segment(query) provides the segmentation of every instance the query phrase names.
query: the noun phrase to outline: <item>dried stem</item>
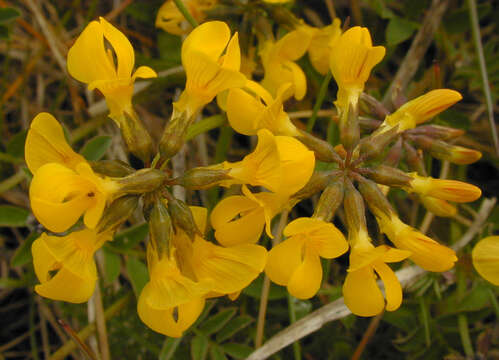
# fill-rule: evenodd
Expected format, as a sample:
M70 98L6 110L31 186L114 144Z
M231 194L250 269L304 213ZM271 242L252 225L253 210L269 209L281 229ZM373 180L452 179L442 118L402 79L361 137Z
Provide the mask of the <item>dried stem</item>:
M393 92L398 88L403 92L406 87L415 74L422 59L433 39L433 36L438 27L445 12L449 4L449 0L433 0L430 9L428 10L420 28L413 41L410 48L400 66L390 86L383 99L385 105L391 101Z

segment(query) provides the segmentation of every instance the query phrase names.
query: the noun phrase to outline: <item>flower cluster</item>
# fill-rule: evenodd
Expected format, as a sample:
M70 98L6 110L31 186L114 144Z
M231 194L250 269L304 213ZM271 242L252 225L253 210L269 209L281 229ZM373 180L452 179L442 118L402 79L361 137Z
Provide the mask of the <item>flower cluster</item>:
M404 223L385 195L391 186L415 194L429 210L440 216L454 216L456 209L450 202L470 202L481 196L480 189L464 182L427 177L421 153L461 165L479 160L481 153L447 143L461 132L435 125L421 125L461 99L460 93L447 89L436 89L406 103L380 121L371 121L371 133L361 137L360 110L364 89L374 67L384 58L385 47L374 46L368 29L355 26L342 32L339 19L320 30L288 16L288 33L276 40L268 29L258 33L258 52L250 47L241 55L238 33L233 34L223 21L208 21L194 28L182 43L181 55L186 77L185 89L172 105L173 110L156 147L132 106L132 96L135 79L156 77L155 70L142 66L134 70L134 51L127 37L104 19L90 22L68 52L68 72L76 79L103 93L113 119L118 125L130 153L142 160L145 168L138 170L115 160L89 162L71 149L58 122L49 113L41 113L33 119L26 141L26 162L33 175L29 192L33 214L48 231L35 241L32 248L35 271L41 284L34 288L41 296L72 302L86 302L92 294L98 277L93 255L106 241L112 241L114 232L142 204L142 214L149 225L149 239L146 246L149 280L138 298L138 313L141 320L156 332L179 338L201 314L206 299L228 295L232 300L262 272L298 299L311 298L320 290L323 272L320 259L333 259L349 252L350 265L343 286L344 301L353 313L364 317L398 309L402 301L402 288L389 264L409 259L428 271L440 272L450 270L458 258L453 250ZM240 160L192 168L173 179L169 161L185 144L188 130L205 106L216 98L234 131L247 136L256 135L256 148ZM336 105L341 144L335 147L292 122L285 109L287 99L302 100L307 94L307 77L296 61L307 53L318 74L331 74L338 86ZM173 195L173 185L196 191L217 186L231 188L231 194L217 203L210 215L205 207L190 206ZM271 222L279 213L288 214L296 204L317 194L319 199L312 214L281 224L283 241L272 231ZM157 26L176 34L186 33L182 18L172 1L165 2L158 15ZM370 236L366 218L366 205L391 244L375 244ZM261 79L241 70L243 60L257 52L264 72ZM213 8L217 1L186 1L198 21L204 19L204 10ZM339 209L343 210L345 235L332 222ZM275 241L271 249L258 245L263 233ZM327 163L329 171L318 170L317 162ZM377 276L384 283L384 294L376 281ZM214 230L212 239L206 235L209 226ZM381 106L375 99L368 98L370 105ZM478 248L477 257L485 255Z

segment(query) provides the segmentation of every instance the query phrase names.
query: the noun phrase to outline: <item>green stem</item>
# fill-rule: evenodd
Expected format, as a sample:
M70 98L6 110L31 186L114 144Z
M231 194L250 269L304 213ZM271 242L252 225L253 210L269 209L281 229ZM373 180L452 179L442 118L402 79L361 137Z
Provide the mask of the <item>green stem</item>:
M491 304L492 304L496 314L496 318L497 316L499 319L499 304L496 296L492 287L489 287L488 292L490 298Z
M465 354L469 358L474 358L474 353L470 336L469 331L467 318L465 313L458 314L458 326L462 344ZM466 289L466 277L463 268L458 268L457 291L458 301L462 301L465 295Z
M24 180L26 176L24 170L20 169L17 173L1 182L0 183L0 193L2 193L14 187Z
M198 26L198 24L197 22L192 16L188 10L185 6L182 0L174 0L175 3L177 7L182 14L191 25L194 28Z
M292 296L288 293L288 306L290 322L292 324L296 322L296 311L294 305L294 300ZM299 340L293 342L293 348L294 356L295 360L301 360L301 348Z
M499 154L499 141L496 129L494 118L493 104L488 77L485 59L481 40L479 22L475 0L467 0L473 37L479 62L480 69L486 101L492 135L497 154Z
M321 107L326 95L329 83L332 77L332 75L331 71L328 71L328 72L325 76L322 82L318 93L316 102L314 105L312 115L308 121L307 126L307 132L311 132L312 131L316 121L318 112Z
M429 321L428 309L425 303L424 297L422 294L419 298L419 301L422 317L424 328L426 346L429 347L431 344L430 330Z

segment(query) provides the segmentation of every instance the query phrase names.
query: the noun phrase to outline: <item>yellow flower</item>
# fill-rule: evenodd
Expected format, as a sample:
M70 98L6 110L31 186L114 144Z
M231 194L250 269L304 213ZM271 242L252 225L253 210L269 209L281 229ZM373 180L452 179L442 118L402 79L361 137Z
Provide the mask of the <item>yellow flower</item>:
M476 186L466 183L454 180L437 179L430 177L423 177L411 172L410 176L414 177L413 179L405 190L409 192L414 192L423 195L434 197L439 199L461 203L475 201L481 196L481 190Z
M268 192L264 192L253 194L243 185L242 189L244 196L229 196L219 202L213 210L210 216L210 220L215 232L215 237L219 243L225 246L232 246L237 244L252 243L256 243L265 227L268 236L272 238L270 223L274 216L277 215L288 202L288 198L280 195Z
M408 102L403 105L393 113L386 117L384 123L392 127L398 124L399 126L398 131L402 131L414 128L418 125L429 120L456 103L462 99L461 93L448 89L437 89L431 91Z
M319 29L315 29L308 50L308 55L312 65L320 74L324 75L329 71L330 57L335 55L331 54L333 50L332 46L339 38L341 34L340 22L339 18L335 18L332 24Z
M237 293L247 286L256 278L263 269L265 265L267 254L265 247L246 243L231 244L231 246L225 247L208 242L203 237L196 235L193 242L183 234L174 236L174 243L183 254L177 257L183 264L182 271L198 281L210 284L210 292L207 296L218 296ZM207 212L206 208L198 207L190 207L195 221L201 233L204 233L207 219ZM184 244L188 241L188 245Z
M231 39L229 28L226 23L219 21L212 21L201 24L190 33L183 43L181 53L182 63L186 73L186 86L178 101L174 104L178 112L188 111L186 116L190 117L205 105L212 101L218 93L231 88L243 86L246 82L245 76L239 72L241 59L237 32Z
M241 291L246 287L262 272L266 262L267 252L265 248L261 246L253 244L239 244L228 247L219 246L209 242L197 236L193 244L192 266L197 279L200 281L207 281L212 280L212 292L219 294L229 294Z
M249 184L255 186L263 186L272 191L284 195L290 195L298 191L307 183L313 172L315 161L315 157L313 152L307 149L304 145L294 138L286 136L273 136L271 132L265 129L258 130L258 144L254 151L248 155L241 161L235 163L223 162L224 169L230 169L228 175L233 178L230 180L225 180L221 182L221 186L229 186L233 184Z
M42 166L48 163L59 163L73 169L81 162L87 162L82 156L74 152L68 144L65 138L63 129L57 120L50 113L42 112L35 117L32 122L26 138L25 147L25 159L28 167L33 174Z
M149 274L150 278L149 282L145 285L139 297L137 308L138 314L141 320L149 327L153 330L167 336L176 337L180 337L183 333L200 315L205 303L204 296L210 289L210 283L204 282L196 282L182 274L178 267L174 256L164 256L160 258L154 250L149 244L147 250Z
M472 258L474 267L481 276L493 284L499 287L499 236L490 236L479 241L475 246L472 252Z
M410 255L410 252L402 250L391 248L385 245L375 247L368 241L360 241L351 247L350 258L350 264L346 278L343 287L343 292L345 304L355 315L362 316L374 316L382 312L385 307L385 299L386 297L386 310L393 311L398 309L402 301L402 289L400 283L392 270L386 263L397 262L402 261ZM376 282L377 277L376 273L383 282L385 291L385 297L383 295ZM363 236L367 236L366 232Z
M302 69L294 62L303 56L309 47L310 42L312 38L312 31L309 31L309 27L301 27L288 33L276 42L268 40L263 43L260 55L265 73L262 85L275 97L277 97L277 93L283 84L290 83L294 86L288 96L294 95L297 100L301 100L305 96L307 88L306 77Z
M269 253L265 272L273 282L285 286L292 295L300 299L306 299L315 295L320 287L322 279L322 269L320 261L320 257L328 259L336 258L348 250L348 245L343 235L333 224L312 218L298 218L287 225L283 232L287 239L273 248Z
M97 89L105 96L110 112L110 117L120 125L120 118L124 113L133 114L133 110L131 102L133 87L136 78L152 78L157 76L156 72L147 66L142 66L133 71L135 59L133 47L124 34L100 16L99 21L92 21L86 27L69 50L67 58L68 72L76 79L88 85L89 90ZM105 41L110 44L111 49L106 48ZM115 62L112 50L116 58Z
M280 188L282 180L282 170L280 164L279 152L277 146L276 138L269 130L263 129L258 132L258 142L254 151L246 156L240 162L231 163L226 161L222 164L225 169L229 169L228 175L233 178L230 180L225 180L221 182L221 186L229 186L233 184L249 184L255 186L263 186L270 190L275 192Z
M446 271L452 268L457 260L454 250L442 245L401 221L394 213L389 217L379 217L377 218L381 231L387 235L390 240L394 243L397 248L409 251L411 252L410 259L427 271L440 272Z
M179 10L173 0L167 0L160 8L157 15L155 26L160 28L169 33L177 35L182 35L187 33L192 29L187 22L183 15ZM216 5L218 1L216 0L182 0L185 6L196 21L201 22L205 19L205 11L210 9Z
M62 232L68 230L84 213L84 224L91 229L95 228L104 210L106 203L119 187L114 181L96 176L87 162L80 162L73 170L58 163L49 163L42 166L35 173L30 186L29 193L32 211L41 224L51 231Z
M102 246L105 241L111 240L111 233L105 233L97 234L89 229L73 232L66 236L62 237L50 236L44 233L32 243L33 261L35 272L41 284L35 286L35 291L40 295L47 298L75 303L81 303L87 301L93 293L97 276L96 266L93 257L94 253ZM55 274L50 274L55 271Z
M268 129L275 135L279 135L298 136L298 131L283 108L283 102L288 96L289 90L291 90L291 83L283 84L279 89L275 98L266 90L258 84L252 81L248 81L244 90L238 88L230 90L227 99L226 110L229 123L232 128L238 132L245 135L256 135L259 129Z
M338 92L336 105L345 112L350 103L355 108L361 93L363 92L365 83L368 79L372 68L381 61L385 54L385 48L382 46L372 46L371 36L368 29L356 26L349 29L341 35L337 41L332 45L332 50L330 60L330 68L339 88Z

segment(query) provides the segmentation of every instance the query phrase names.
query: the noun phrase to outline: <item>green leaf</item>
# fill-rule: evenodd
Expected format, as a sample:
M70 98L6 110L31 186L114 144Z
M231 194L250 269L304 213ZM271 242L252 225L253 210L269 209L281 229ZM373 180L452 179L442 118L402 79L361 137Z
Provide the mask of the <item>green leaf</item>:
M402 18L396 17L392 17L387 27L386 32L386 37L387 45L392 46L396 45L410 38L411 36L418 27L418 24L408 20Z
M113 252L106 248L103 248L104 260L104 272L105 270L104 279L105 283L111 283L115 281L118 277L120 273L121 263L121 259L119 255Z
M23 130L14 135L7 144L6 147L6 153L15 157L20 158L24 158L24 154L25 142L27 134L27 130Z
M91 139L85 144L81 150L81 154L89 161L96 161L102 158L107 150L111 144L112 140L112 136L98 136Z
M26 226L26 222L30 213L28 210L19 207L7 205L2 205L4 206L0 206L0 227L21 227Z
M212 345L210 349L210 359L213 360L228 360L224 353L224 352L220 347L216 345Z
M223 350L228 354L236 359L245 359L252 353L254 349L246 345L234 343L229 343L221 345Z
M138 298L143 288L149 279L147 267L144 263L137 259L132 257L130 257L126 263L126 267L128 275L132 284L133 289L136 296Z
M14 8L6 7L4 8L0 8L0 24L4 24L10 22L14 20L22 14L16 9Z
M369 4L372 9L382 18L386 19L391 18L395 16L393 12L385 6L385 2L382 0L368 0Z
M209 345L209 342L207 337L202 335L197 335L192 339L191 344L191 356L192 360L205 360L208 352Z
M147 235L149 230L148 223L143 223L141 224L135 225L126 229L115 236L113 242L113 246L124 250L133 248L137 244L145 239Z
M238 332L245 328L254 321L250 316L246 315L241 316L236 318L230 322L217 334L216 338L218 343L220 343L230 338Z
M11 266L14 267L18 266L22 266L28 263L32 260L31 247L33 243L40 235L40 234L36 232L32 232L19 247L15 252L11 260Z
M227 308L222 310L218 313L207 320L202 325L199 329L204 335L209 335L218 331L234 316L236 312L236 308Z

